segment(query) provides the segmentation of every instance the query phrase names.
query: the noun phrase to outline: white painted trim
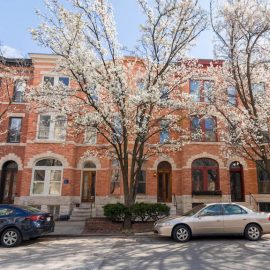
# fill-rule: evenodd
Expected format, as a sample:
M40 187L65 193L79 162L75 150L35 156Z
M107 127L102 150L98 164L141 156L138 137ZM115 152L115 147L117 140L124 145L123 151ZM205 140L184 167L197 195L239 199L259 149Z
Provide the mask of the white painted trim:
M87 161L89 161L93 162L96 166L95 171L101 169L101 164L99 159L95 157L84 157L86 158L81 158L77 164L77 169L84 170L83 164L84 165Z
M191 156L187 161L185 167L184 165L183 169L191 169L192 163L194 160L202 158L209 158L214 160L218 163L219 169L228 169L225 166L224 162L219 158L221 157L205 152L203 152L196 155Z
M10 153L0 159L0 170L2 170L2 168L5 162L10 161L14 161L16 162L18 166L18 170L22 170L23 169L23 165L22 161L20 157L13 153Z
M243 166L243 170L248 170L248 167L246 161L245 162L244 158L235 156L236 157L232 157L228 159L226 165L229 171L230 166L232 162L237 161Z
M29 168L32 169L35 165L36 162L41 159L52 158L57 159L62 162L64 168L66 169L70 167L70 166L67 160L64 156L60 155L61 154L54 153L51 151L48 151L32 156L31 160L30 158L25 168Z
M6 116L11 117L25 117L25 113L18 113L10 112L6 114L8 115Z
M176 170L176 168L177 170L176 165L173 159L170 157L166 155L162 155L164 156L161 156L157 159L155 161L152 168L153 170L157 170L158 164L161 162L165 161L169 163L170 163L170 164L172 168L172 170Z

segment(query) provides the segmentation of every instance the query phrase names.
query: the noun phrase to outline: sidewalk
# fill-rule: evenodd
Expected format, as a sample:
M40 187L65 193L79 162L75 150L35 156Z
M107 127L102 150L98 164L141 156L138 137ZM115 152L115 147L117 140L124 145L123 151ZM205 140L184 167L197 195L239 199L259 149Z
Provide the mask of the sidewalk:
M49 237L71 237L92 236L109 236L107 235L114 236L123 236L132 235L141 236L148 235L146 236L154 235L154 233L153 232L135 233L106 233L99 232L95 233L86 233L84 232L85 226L85 221L55 221L55 228L53 233L50 233L44 236Z

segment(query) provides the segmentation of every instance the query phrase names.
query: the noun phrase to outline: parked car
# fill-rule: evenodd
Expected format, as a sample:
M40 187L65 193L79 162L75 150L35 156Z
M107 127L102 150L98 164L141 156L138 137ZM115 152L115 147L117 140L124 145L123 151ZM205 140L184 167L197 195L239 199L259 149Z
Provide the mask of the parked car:
M43 235L54 231L54 223L53 216L49 213L42 212L38 209L28 206L6 205L2 204L4 205L0 205L0 236L1 244L5 247L13 247L18 245L23 241L21 240L35 239Z
M213 204L201 204L181 216L175 217L171 217L157 221L154 226L154 232L155 232L162 236L169 236L178 242L188 242L192 236L205 235L244 235L246 239L253 241L259 240L263 234L270 233L270 213L261 213L255 212L243 206L233 203L215 203Z

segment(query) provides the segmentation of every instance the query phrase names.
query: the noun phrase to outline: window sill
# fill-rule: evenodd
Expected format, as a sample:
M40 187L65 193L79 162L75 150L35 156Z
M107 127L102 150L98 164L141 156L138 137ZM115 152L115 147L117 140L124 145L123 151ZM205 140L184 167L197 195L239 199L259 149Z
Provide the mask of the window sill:
M64 140L57 140L43 139L37 139L33 141L35 142L33 143L42 143L46 144L55 143L62 143L62 144L67 142Z
M216 190L218 191L194 191L192 192L192 196L210 196L208 195L213 196L220 196L222 195L222 191L220 190Z

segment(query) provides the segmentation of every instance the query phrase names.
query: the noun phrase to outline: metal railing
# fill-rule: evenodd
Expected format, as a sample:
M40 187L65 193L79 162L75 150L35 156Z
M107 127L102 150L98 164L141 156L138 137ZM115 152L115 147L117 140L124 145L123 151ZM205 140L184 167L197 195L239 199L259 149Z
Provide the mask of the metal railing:
M249 192L250 197L249 198L249 202L251 206L252 204L252 198L254 202L255 202L257 210L257 211L261 210L259 208L259 204L255 197L254 197L252 193Z

